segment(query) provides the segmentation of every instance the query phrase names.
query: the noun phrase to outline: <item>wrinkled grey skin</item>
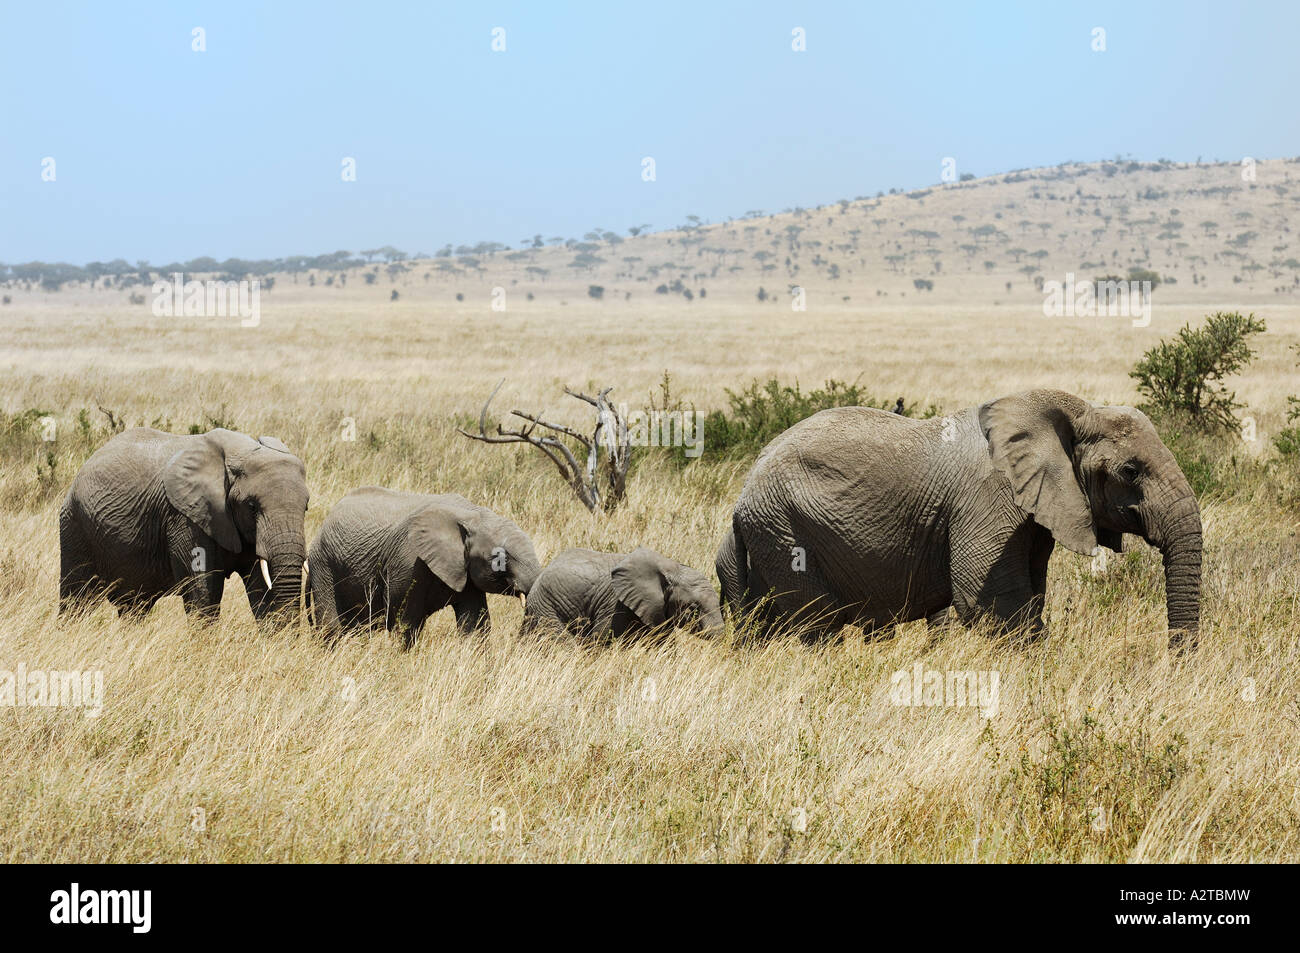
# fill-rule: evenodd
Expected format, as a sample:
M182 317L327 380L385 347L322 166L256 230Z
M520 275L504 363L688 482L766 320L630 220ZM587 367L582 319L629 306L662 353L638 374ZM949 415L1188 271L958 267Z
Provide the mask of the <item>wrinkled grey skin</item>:
M234 572L242 576L252 611L258 619L298 609L305 548L304 517L309 498L303 462L273 437L254 438L221 428L197 435L175 435L138 427L115 436L86 461L67 494L60 515L60 611L80 600L106 596L121 610L146 611L162 596L180 591L187 613L209 618L218 615L225 579ZM258 559L266 561L272 585L268 591Z
M1104 547L1120 552L1123 532L1140 536L1163 554L1170 646L1194 645L1199 622L1202 529L1198 505L1189 484L1145 414L1127 407L1097 407L1061 391L1035 390L1004 397L941 419L915 420L863 407L822 411L778 436L762 453L748 477L716 561L725 603L745 611L771 592L760 622L799 620L824 633L854 622L869 629L896 621L942 618L950 605L964 623L986 613L1009 628L1023 624L1029 636L1041 635L1047 566L1055 542L1087 556ZM807 553L805 571L794 571L795 546Z
M542 570L530 540L515 523L456 494L433 495L401 492L373 486L352 490L328 514L308 553L308 597L317 623L331 639L343 629L382 624L387 630L400 630L406 649L413 646L427 617L445 607L454 608L458 629L464 632L484 631L491 624L485 594L522 595L527 593Z
M663 625L680 626L710 635L722 630L723 622L718 595L704 574L644 547L640 547L630 554L613 554L573 548L562 552L544 569L528 595L524 621L525 633L550 623L585 638L629 638Z

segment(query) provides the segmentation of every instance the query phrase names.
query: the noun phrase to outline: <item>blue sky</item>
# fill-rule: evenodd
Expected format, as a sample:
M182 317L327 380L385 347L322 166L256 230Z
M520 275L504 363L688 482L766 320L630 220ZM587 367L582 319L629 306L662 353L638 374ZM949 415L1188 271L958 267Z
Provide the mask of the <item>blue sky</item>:
M1299 4L1293 3L600 3L22 3L7 0L0 18L0 261L146 259L156 264L200 256L262 258L394 245L410 253L484 240L516 245L527 235L579 236L594 227L672 226L692 214L711 220L935 183L945 156L975 175L1121 154L1181 161L1300 155ZM341 181L342 158L356 158L357 181ZM793 28L806 30L806 52L791 50ZM1106 52L1091 49L1093 28L1106 29ZM640 177L645 155L657 162L654 183ZM40 179L44 157L55 158L55 182ZM206 53L191 50L194 27L205 30ZM491 50L494 27L505 28L505 52Z

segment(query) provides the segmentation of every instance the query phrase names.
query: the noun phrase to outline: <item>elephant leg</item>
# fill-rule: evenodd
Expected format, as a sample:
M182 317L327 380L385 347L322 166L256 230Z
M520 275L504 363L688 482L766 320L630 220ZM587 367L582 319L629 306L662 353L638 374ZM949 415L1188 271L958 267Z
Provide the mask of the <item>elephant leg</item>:
M814 576L810 570L801 581L800 590L776 595L772 608L779 612L785 631L798 635L801 640L810 644L827 640L837 635L846 624L856 620L854 609L840 606L829 587L819 575Z
M247 570L239 572L244 583L250 608L255 619L260 621L267 617L271 611L270 590L263 576L259 562L255 560L251 567Z
M414 648L427 616L421 613L413 611L407 611L402 614L395 627L401 637L403 650L408 651Z
M844 628L847 623L836 614L827 615L824 613L805 618L797 624L796 632L801 641L809 645L837 641L845 635ZM870 640L879 629L874 622L868 622L863 628L863 637Z
M308 575L307 598L312 624L321 629L325 641L331 644L336 641L341 633L340 611L337 591L335 586L333 569L325 559L319 558L318 564L312 564Z
M1017 604L1009 599L1005 602L1006 608L998 607L997 617L1005 620L1004 630L1016 633L1017 641L1028 643L1040 640L1047 633L1042 619L1043 598L1041 594L1031 592L1022 598Z
M1047 559L1050 555L1051 535L1029 519L1019 525L1009 528L997 539L982 538L954 543L951 559L953 607L962 623L972 624L982 617L990 617L1002 631L1019 630L1031 640L1041 636L1043 595Z
M632 641L647 631L646 627L631 609L619 602L610 616L603 618L595 618L583 621L589 638L605 641Z
M482 591L471 585L467 585L465 589L454 597L451 602L456 618L456 624L459 632L467 634L485 634L490 627L490 618L485 595Z
M181 584L181 595L187 615L195 616L204 621L212 621L218 618L224 586L224 579L221 573L210 571L187 577Z
M70 513L65 508L60 521L60 557L59 614L64 614L72 609L76 604L97 594L102 587L97 584L89 541Z
M107 591L109 600L118 611L120 617L137 621L143 618L156 604L158 597L146 594L136 590L126 590L116 589Z
M434 576L421 564L417 564L412 567L400 570L391 568L384 587L389 594L385 607L384 623L386 630L399 632L406 650L413 648L427 617L441 607L434 596L433 589Z
M1001 633L1017 633L1019 640L1028 642L1037 640L1045 634L1042 619L1043 596L1034 591L1026 573L1022 578L1014 580L1003 580L1000 585L981 594L981 598L974 610L965 614L963 620L970 624L982 617L993 620Z
M926 621L928 633L927 651L933 650L940 642L942 627L947 624L953 611L952 606L946 606L942 609L937 610L926 616Z
M1034 603L1025 622L1029 632L1035 640L1043 636L1046 631L1043 615L1046 599L1047 577L1049 561L1056 543L1050 532L1032 523L1033 532L1029 555L1029 571L1031 588L1034 594Z
M941 609L935 611L926 616L926 620L928 628L934 628L939 627L947 623L950 614L951 606L946 606Z
M738 611L747 599L747 581L739 561L743 555L738 549L744 544L738 542L738 533L734 529L722 539L715 561L715 570L719 579L721 592L720 597L722 604L731 608L733 612Z
M955 605L957 619L966 626L973 626L983 619L992 620L999 631L1007 632L1024 627L1031 639L1041 635L1042 626L1041 617L1042 598L1031 591L1028 585L1012 587L1005 587L995 592L984 592L979 599L965 600L960 608Z
M1049 531L1031 522L1027 522L1017 529L992 577L998 583L992 590L991 615L1003 623L1003 630L1016 632L1019 641L1034 642L1046 635L1042 616L1045 602L1047 567L1055 543Z
M759 566L751 565L748 569L746 586L738 603L732 607L733 618L737 624L747 623L746 633L761 640L769 637L787 618L778 606L773 590Z

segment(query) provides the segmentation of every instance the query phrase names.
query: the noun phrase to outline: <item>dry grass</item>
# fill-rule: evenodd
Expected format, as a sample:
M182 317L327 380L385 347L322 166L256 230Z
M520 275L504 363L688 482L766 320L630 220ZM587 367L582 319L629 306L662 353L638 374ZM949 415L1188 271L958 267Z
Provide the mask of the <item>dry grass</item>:
M590 519L536 453L475 445L453 434L500 376L508 376L499 411L511 404L582 422L581 406L560 395L561 385L618 384L616 395L640 407L667 368L680 395L707 410L752 377L859 379L874 395L953 409L1026 386L1050 384L1113 403L1135 399L1125 372L1154 339L1215 305L1168 300L1150 329L1084 319L1045 320L1033 307L824 307L793 317L784 306L755 311L721 285L705 304L655 296L595 303L558 288L496 314L483 305L451 307L415 282L391 305L357 281L327 296L280 279L255 330L217 319L158 319L113 292L21 293L2 315L0 409L53 411L60 428L55 445L9 437L0 477L0 668L103 670L104 713L0 707L0 858L9 861L495 860L1294 861L1300 858L1300 554L1292 473L1204 504L1207 544L1201 652L1182 663L1166 654L1159 557L1142 546L1094 576L1086 560L1058 551L1050 570L1048 640L1027 650L957 627L932 638L919 624L872 643L855 636L814 648L790 638L759 646L678 636L667 645L598 649L518 638L518 604L493 598L494 630L483 642L457 637L447 617L434 620L412 654L385 635L356 638L329 652L304 629L257 633L235 580L217 625L190 626L174 598L142 620L120 619L104 605L70 621L55 618L58 501L79 464L106 436L99 403L128 419L183 430L214 415L252 434L276 434L306 460L313 494L308 534L347 489L367 483L464 495L504 512L529 531L543 560L571 545L627 550L640 542L708 570L746 466L704 459L682 470L650 457L632 478L627 506L605 521ZM1239 389L1265 437L1240 454L1263 457L1296 385L1293 358L1300 311L1261 303L1270 331ZM923 669L997 671L999 710L987 720L971 707L905 707L890 702L893 673ZM339 440L342 417L356 418L358 441ZM89 407L88 433L75 419Z

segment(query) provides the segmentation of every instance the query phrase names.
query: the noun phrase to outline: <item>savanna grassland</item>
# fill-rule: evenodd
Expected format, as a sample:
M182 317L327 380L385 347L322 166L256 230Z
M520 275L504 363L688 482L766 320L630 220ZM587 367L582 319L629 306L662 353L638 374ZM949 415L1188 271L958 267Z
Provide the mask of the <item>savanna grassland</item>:
M9 861L1300 861L1300 475L1271 437L1287 425L1287 395L1299 393L1300 298L1284 260L1292 254L1288 163L1260 164L1258 189L1243 188L1233 167L1136 170L1129 192L1164 188L1162 200L1125 199L1135 212L1121 225L1118 198L1123 172L1092 167L1048 191L1093 196L1117 221L1108 226L1069 197L1041 201L1027 217L1053 226L1020 230L1047 277L1119 273L1134 262L1179 277L1155 290L1149 327L1124 318L1044 317L1033 275L1019 271L1020 219L1034 182L990 180L786 216L831 231L856 218L864 249L832 279L811 258L835 251L790 238L780 215L749 223L783 236L778 275L748 254L697 280L692 230L625 239L605 264L569 270L558 247L537 252L556 256L545 279L497 253L449 272L432 260L380 272L372 285L354 268L344 287L323 272L281 275L261 297L261 323L243 329L237 318L157 318L136 287L12 287L0 312L0 669L102 670L105 707L97 719L73 709L0 708L0 858ZM526 447L489 447L457 435L501 378L494 417L516 406L588 430L586 408L561 390L614 386L613 398L638 408L671 396L701 410L726 409L728 396L752 380L855 381L878 400L950 411L1036 385L1131 405L1139 399L1128 373L1143 351L1209 311L1238 309L1266 320L1257 358L1232 384L1256 428L1256 440L1224 439L1196 458L1206 539L1200 651L1182 659L1167 652L1160 555L1134 539L1096 571L1088 560L1058 549L1050 566L1047 638L1027 648L957 625L812 645L791 637L758 644L733 631L710 642L676 632L666 643L600 648L519 637L515 600L491 597L493 629L483 640L457 636L449 612L430 620L417 649L402 653L395 637L360 634L328 650L301 624L260 632L236 578L228 586L219 623L187 623L177 597L140 619L119 618L106 604L57 619L58 505L78 467L122 422L184 432L219 425L280 438L307 463L309 538L348 489L370 483L426 492L456 491L519 522L544 560L570 546L626 551L643 543L708 572L750 460L710 452L684 466L669 452L637 456L624 505L609 516L590 516L539 453ZM905 215L990 223L1005 208L1015 245L934 272L923 234L903 262L884 262L909 229L940 230ZM985 719L975 707L895 706L891 677L920 664L923 670L998 672L997 711ZM1186 228L1144 232L1147 205L1166 223L1171 203L1188 209ZM682 278L708 295L656 294L655 285ZM1285 246L1260 252L1264 274L1222 250ZM808 308L792 312L786 284L804 282ZM645 267L661 254L679 266L650 276ZM492 287L506 289L506 310L491 309ZM56 420L55 440L44 440L38 417ZM781 288L779 301L756 299L756 287ZM920 292L912 282L927 273L936 288Z

